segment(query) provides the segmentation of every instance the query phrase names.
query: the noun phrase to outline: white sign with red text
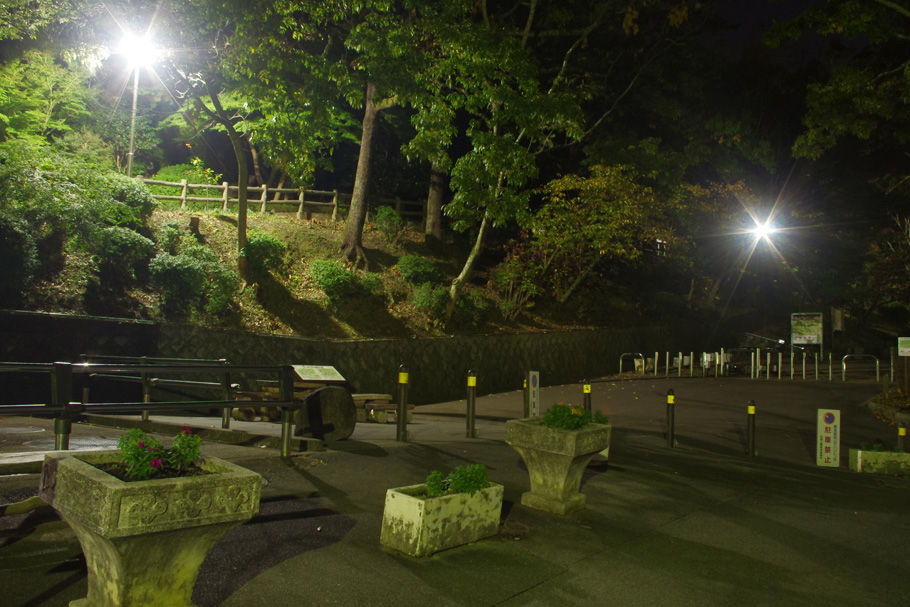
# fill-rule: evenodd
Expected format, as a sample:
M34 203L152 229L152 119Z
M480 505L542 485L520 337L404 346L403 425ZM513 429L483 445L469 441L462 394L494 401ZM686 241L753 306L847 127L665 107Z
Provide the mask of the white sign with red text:
M838 467L840 458L840 410L819 409L817 421L817 466Z

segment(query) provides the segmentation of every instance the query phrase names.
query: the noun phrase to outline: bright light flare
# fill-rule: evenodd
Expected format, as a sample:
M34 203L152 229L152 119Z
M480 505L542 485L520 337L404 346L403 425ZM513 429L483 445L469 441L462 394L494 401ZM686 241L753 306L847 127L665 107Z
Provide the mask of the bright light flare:
M773 225L769 219L763 223L756 221L756 226L749 232L754 235L757 241L763 239L770 242L770 236L779 230Z
M137 35L128 31L122 39L118 47L118 52L126 57L129 63L131 69L147 66L155 62L161 52L156 48L148 34L142 35Z

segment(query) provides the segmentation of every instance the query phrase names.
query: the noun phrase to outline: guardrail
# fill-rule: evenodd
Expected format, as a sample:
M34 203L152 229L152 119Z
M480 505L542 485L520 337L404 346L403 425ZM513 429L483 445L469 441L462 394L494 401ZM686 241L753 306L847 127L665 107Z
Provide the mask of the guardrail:
M54 362L50 363L0 363L0 373L35 373L48 375L51 383L50 402L0 405L0 415L46 416L54 418L55 449L68 450L72 422L84 413L117 414L141 413L152 409L159 411L221 409L224 419L237 404L226 390L224 399L173 401L151 403L147 400L132 402L108 402L102 403L76 402L71 400L74 375L132 377L144 378L152 374L172 373L179 374L216 374L243 373L263 375L279 380L279 400L244 400L242 405L277 407L281 412L281 456L290 456L291 428L294 411L306 405L306 400L294 400L294 369L290 366L257 366L215 365L203 363L187 364L119 364ZM224 384L211 382L219 387Z

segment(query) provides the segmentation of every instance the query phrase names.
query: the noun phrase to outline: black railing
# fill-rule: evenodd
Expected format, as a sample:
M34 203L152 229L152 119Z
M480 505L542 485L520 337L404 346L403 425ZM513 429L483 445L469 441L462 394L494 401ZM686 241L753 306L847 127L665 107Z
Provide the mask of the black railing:
M244 406L259 406L278 407L281 412L281 456L290 456L292 418L294 411L304 405L306 401L294 399L294 372L292 366L245 366L196 361L186 364L173 362L179 359L172 359L169 363L156 364L104 363L0 363L0 373L47 374L50 378L51 388L49 402L0 405L0 414L54 417L55 449L68 449L72 422L84 413L117 414L141 413L152 409L158 411L222 409L223 428L237 404L232 395L234 384L230 384L230 375L243 373L264 376L277 381L280 387L278 400L243 400ZM83 390L83 403L72 400L74 375L101 377L110 376L129 381L139 381L146 385L153 384L152 380L173 382L200 387L221 387L225 390L223 399L150 402L144 390L142 401L113 402L87 402L87 394ZM199 382L184 380L164 380L150 375L173 374L219 374L222 378L222 382Z

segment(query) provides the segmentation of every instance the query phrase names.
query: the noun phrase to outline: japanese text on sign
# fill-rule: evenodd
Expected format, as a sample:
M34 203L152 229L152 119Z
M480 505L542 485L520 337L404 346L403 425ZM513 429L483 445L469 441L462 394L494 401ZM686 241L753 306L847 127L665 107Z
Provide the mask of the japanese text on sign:
M817 421L817 447L816 462L818 466L833 467L839 466L840 455L839 451L840 443L840 410L819 409Z

